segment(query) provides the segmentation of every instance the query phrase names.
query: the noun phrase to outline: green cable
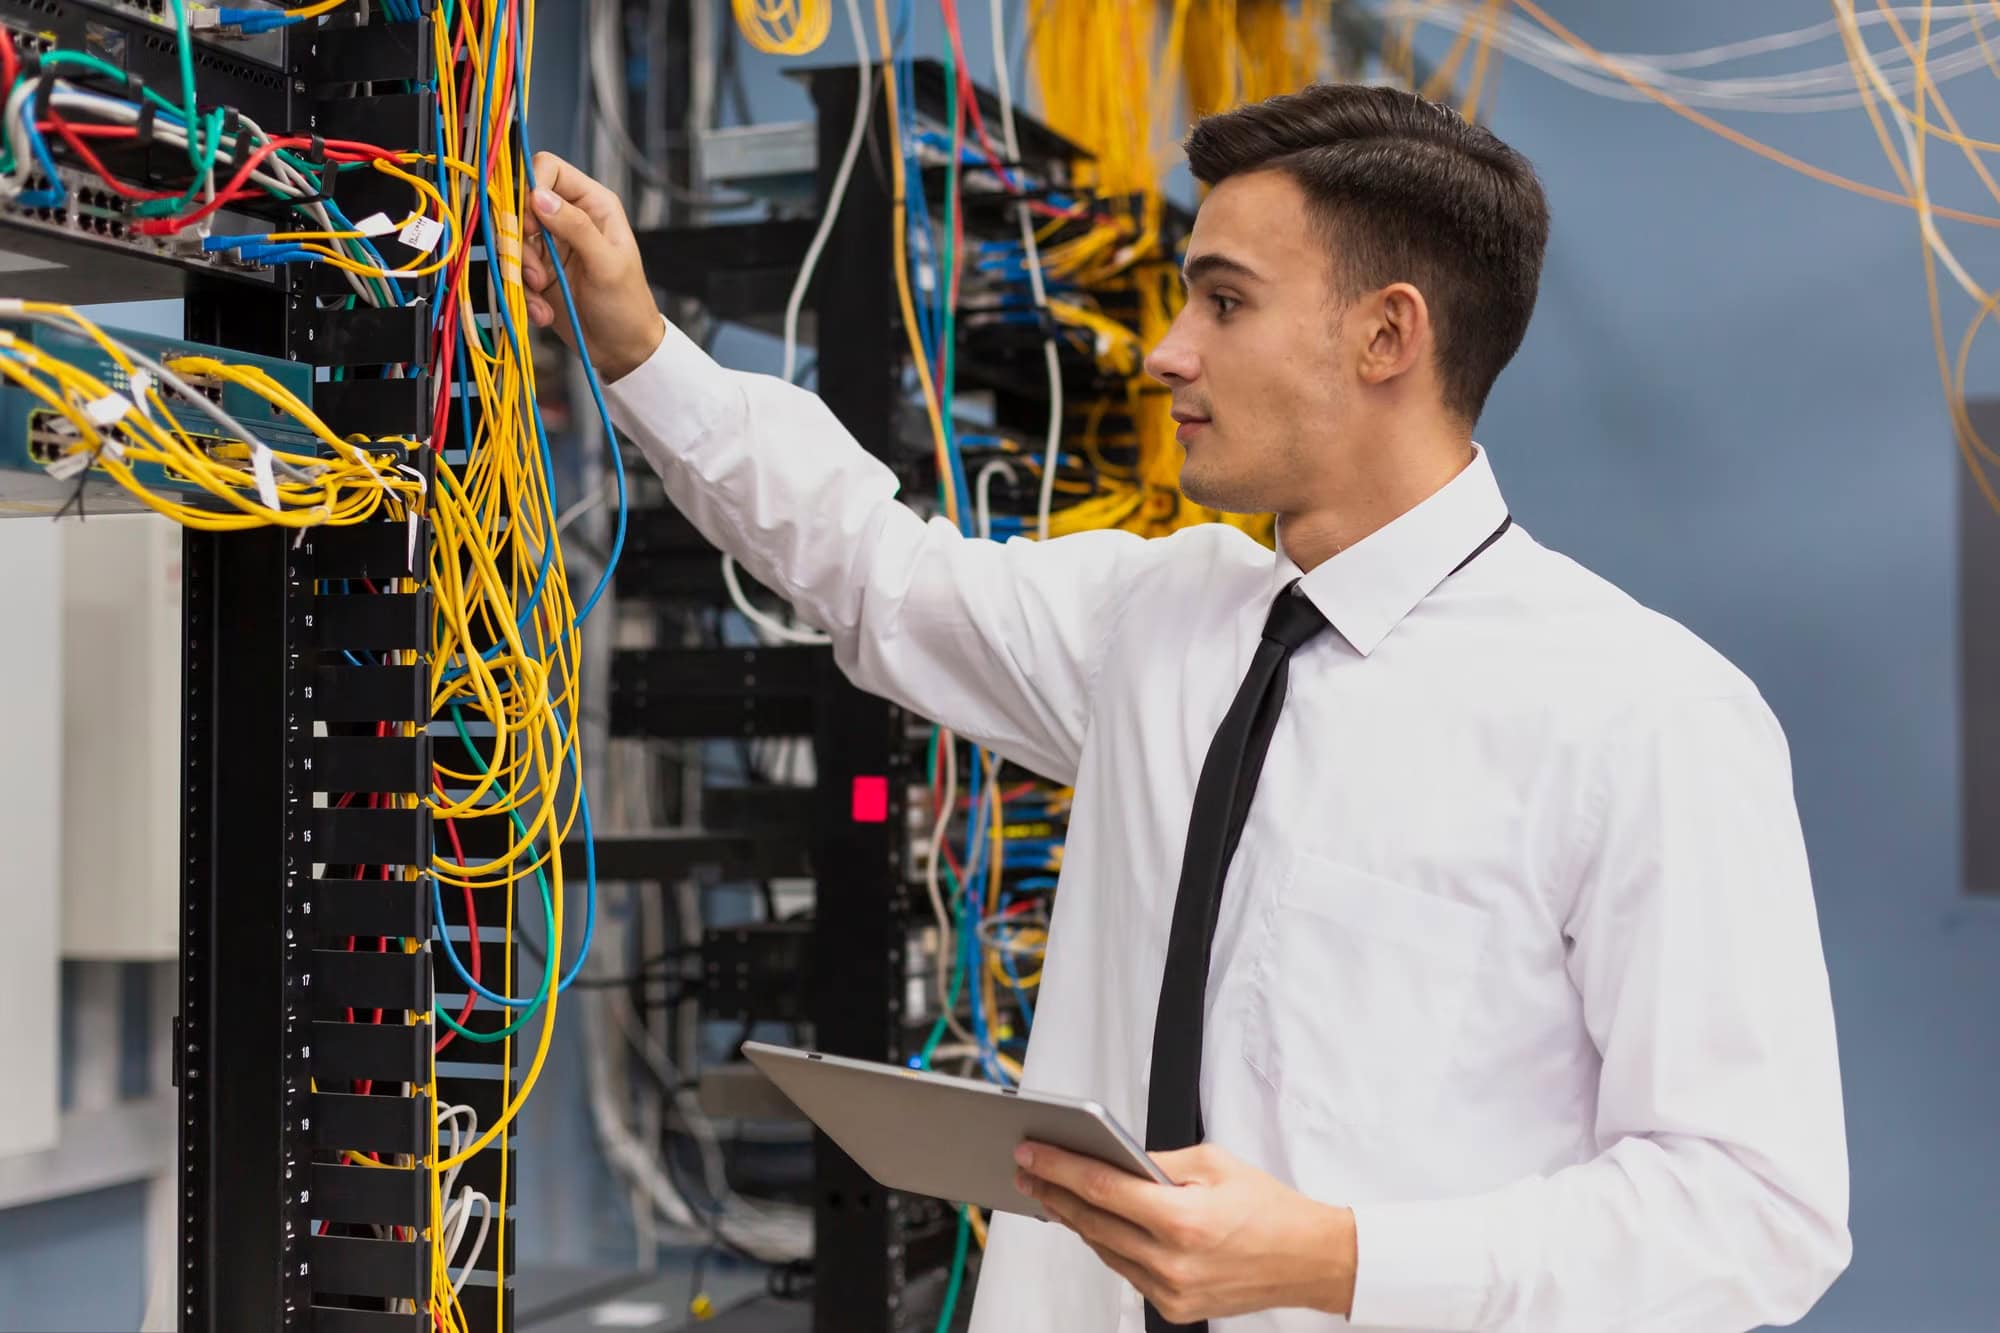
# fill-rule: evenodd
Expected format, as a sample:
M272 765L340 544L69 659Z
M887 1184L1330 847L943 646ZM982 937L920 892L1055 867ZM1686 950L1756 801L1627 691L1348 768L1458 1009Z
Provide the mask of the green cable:
M947 1333L955 1316L965 1274L969 1248L970 1222L968 1207L961 1206L950 1279L936 1327L936 1333Z
M184 0L171 0L177 31L177 52L182 84L183 101L182 110L191 133L196 120L197 110L195 91L195 76L192 55L193 45ZM193 161L193 141L191 137L190 152Z
M451 1030L471 1041L487 1044L497 1043L517 1033L546 1001L554 982L557 950L548 946L545 950L545 970L540 989L528 1007L509 1026L490 1034L473 1033L464 1028L441 1007L434 1005L434 1012ZM454 725L463 746L483 777L491 770L480 756L466 728L460 707L454 703L451 708ZM545 918L545 940L554 941L555 933L550 890L543 870L539 865L535 871ZM527 833L517 811L509 810L508 815L520 839L527 842ZM470 947L477 947L477 942L469 940Z

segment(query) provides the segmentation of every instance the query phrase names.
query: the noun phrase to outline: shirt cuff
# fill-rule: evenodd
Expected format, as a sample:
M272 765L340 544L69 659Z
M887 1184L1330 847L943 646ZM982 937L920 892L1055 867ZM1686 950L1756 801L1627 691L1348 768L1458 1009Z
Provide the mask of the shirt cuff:
M720 365L662 314L663 338L648 359L626 374L602 386L616 424L632 433L633 422L644 421L652 433L677 445L690 442L725 422L740 421L743 409L742 389L736 382L737 373Z
M1350 1323L1357 1326L1448 1331L1477 1330L1490 1297L1494 1265L1483 1202L1475 1199L1352 1205L1356 1231L1357 1263Z

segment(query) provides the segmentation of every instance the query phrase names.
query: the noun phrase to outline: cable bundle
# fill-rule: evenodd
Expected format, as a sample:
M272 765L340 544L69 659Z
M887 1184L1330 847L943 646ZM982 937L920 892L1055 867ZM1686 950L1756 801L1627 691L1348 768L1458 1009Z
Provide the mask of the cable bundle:
M123 373L132 396L30 343L0 329L0 376L28 392L48 410L52 455L45 464L52 475L81 477L90 470L109 478L153 511L203 531L236 531L270 525L292 528L360 523L380 516L405 517L421 506L423 477L405 467L402 447L382 453L373 441L341 439L286 387L255 367L231 365L202 355L156 360L110 334L70 307L52 303L0 300L0 315L80 334L101 349ZM313 455L273 447L190 381L234 384L255 394L321 442L321 452ZM155 490L134 471L148 463L186 478L213 502L204 508L189 503L185 489ZM196 412L213 420L226 445L192 435L183 420Z
M1323 76L1326 58L1325 43L1330 30L1334 0L1302 0L1293 11L1281 0L1194 0L1186 9L1182 60L1188 112L1196 117L1226 110L1237 105L1296 90Z
M832 12L832 0L731 0L733 13L741 33L756 50L767 54L793 56L811 54L823 43L830 29Z
M88 52L54 50L20 60L10 31L0 27L0 76L9 88L0 116L0 201L29 209L64 210L73 190L50 150L52 134L115 196L108 210L117 234L151 237L198 252L227 252L245 263L325 262L343 270L360 301L382 307L407 303L398 281L439 273L459 244L458 222L434 186L403 167L430 159L369 144L294 136L274 137L239 111L197 105L186 7L173 0L180 41L181 90L176 101ZM366 167L410 185L417 204L403 220L371 219L357 226L327 197L335 173ZM177 192L133 184L107 164L107 156L148 149L155 142L181 151L188 158L187 185ZM224 207L289 205L314 224L310 229L217 236L210 229ZM374 241L393 232L425 253L393 269L387 266ZM426 258L442 244L444 256Z

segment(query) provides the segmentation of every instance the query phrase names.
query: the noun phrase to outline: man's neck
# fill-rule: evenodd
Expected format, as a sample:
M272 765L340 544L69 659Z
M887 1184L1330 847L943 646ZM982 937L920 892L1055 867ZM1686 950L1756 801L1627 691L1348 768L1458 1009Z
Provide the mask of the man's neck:
M1475 454L1469 439L1455 440L1450 447L1418 452L1387 450L1367 465L1329 488L1333 498L1328 502L1278 517L1278 534L1281 551L1304 573L1356 544L1437 493L1473 461Z

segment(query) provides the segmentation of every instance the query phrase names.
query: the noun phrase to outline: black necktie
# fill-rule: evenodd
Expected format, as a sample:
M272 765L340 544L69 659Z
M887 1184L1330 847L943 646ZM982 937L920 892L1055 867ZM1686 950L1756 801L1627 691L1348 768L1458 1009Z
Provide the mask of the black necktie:
M1298 590L1296 579L1274 601L1246 676L1212 740L1197 782L1158 1003L1149 1083L1146 1148L1153 1153L1192 1147L1203 1140L1200 1095L1206 986L1224 879L1239 841L1286 695L1289 659L1297 649L1329 626L1325 616ZM1144 1310L1147 1333L1183 1328L1207 1332L1206 1321L1186 1326L1170 1324L1149 1302ZM1456 574L1500 538L1511 524L1510 516L1451 572Z
M1286 693L1289 661L1294 651L1329 626L1325 617L1292 583L1274 601L1245 677L1211 742L1197 783L1159 997L1153 1045L1145 1147L1153 1152L1183 1149L1202 1141L1199 1083L1202 1061L1205 997L1210 954L1220 908L1222 884L1240 837ZM1170 1328L1148 1307L1148 1329Z

